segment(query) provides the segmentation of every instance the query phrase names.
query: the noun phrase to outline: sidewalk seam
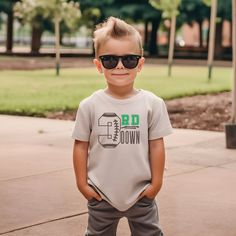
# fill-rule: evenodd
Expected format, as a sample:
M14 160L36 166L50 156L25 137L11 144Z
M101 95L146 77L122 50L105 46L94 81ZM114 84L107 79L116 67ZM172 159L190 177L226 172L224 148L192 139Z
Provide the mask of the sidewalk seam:
M33 227L45 224L57 221L66 219L75 217L87 214L89 212L86 212L88 211L84 212L76 214L71 215L58 218L41 222L27 226L25 226L11 230L3 232L0 232L0 235L5 235L3 234L11 233L16 231L25 230L23 229L33 228Z
M168 178L180 175L183 175L191 173L196 172L200 170L206 169L210 167L213 167L211 166L207 166L200 168L189 171L178 173L172 175L168 175L164 177L167 178Z
M0 180L0 184L2 182L5 182L17 180L26 178L38 176L45 175L58 172L64 171L73 170L73 168L67 168L63 169L57 170L47 172L43 172L41 173L29 175L20 177L5 179Z
M184 172L174 174L170 175L166 175L165 178L168 178L180 175L183 175L199 171L204 169L213 168L226 169L228 169L223 166L225 165L235 163L236 161L232 161L232 162L225 163L218 165L212 166L214 165L205 166L201 168L196 169Z

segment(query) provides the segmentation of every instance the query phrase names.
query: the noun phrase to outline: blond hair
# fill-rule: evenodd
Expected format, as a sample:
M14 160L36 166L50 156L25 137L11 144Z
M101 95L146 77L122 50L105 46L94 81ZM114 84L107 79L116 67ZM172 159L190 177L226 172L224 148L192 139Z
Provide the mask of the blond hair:
M110 38L118 39L126 37L133 36L137 38L137 40L141 55L143 54L142 43L141 35L139 33L134 27L128 24L124 21L118 18L113 17L109 17L107 20L102 23L101 23L96 26L96 30L94 32L94 37L93 39L95 52L95 56L98 57L98 52L100 47L104 42Z

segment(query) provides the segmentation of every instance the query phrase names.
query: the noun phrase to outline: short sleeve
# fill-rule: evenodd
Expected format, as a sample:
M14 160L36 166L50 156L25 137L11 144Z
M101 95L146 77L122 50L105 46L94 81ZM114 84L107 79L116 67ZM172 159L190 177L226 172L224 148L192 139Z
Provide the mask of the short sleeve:
M91 130L90 112L89 109L88 104L84 103L86 102L81 102L79 107L77 111L75 123L74 129L72 134L72 138L77 140L84 141L89 141Z
M164 137L172 133L172 127L170 122L169 117L166 106L163 100L159 98L153 101L151 111L149 115L149 120L148 118L149 126L149 140L152 140Z

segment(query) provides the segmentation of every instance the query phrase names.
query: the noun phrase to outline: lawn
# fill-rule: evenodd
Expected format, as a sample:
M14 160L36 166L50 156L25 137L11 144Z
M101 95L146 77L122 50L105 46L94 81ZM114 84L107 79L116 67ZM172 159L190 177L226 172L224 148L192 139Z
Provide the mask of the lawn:
M45 112L52 111L63 111L76 109L80 101L96 90L106 87L103 77L93 68L83 68L81 69L62 69L60 77L55 77L55 70L20 71L0 71L0 113L6 114L38 115L42 116ZM188 96L199 94L213 93L231 90L232 80L232 68L214 68L211 82L207 81L207 67L192 67L174 66L172 71L173 77L167 78L167 67L163 66L149 66L147 65L137 77L135 87L146 89L165 99L171 99L179 97Z

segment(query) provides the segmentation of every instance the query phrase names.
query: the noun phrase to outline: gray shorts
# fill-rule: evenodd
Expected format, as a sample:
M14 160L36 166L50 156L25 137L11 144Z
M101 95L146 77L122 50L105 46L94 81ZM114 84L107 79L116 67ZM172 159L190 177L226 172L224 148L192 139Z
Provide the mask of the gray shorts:
M132 236L164 236L160 228L159 229L159 224L158 209L155 201L145 197L141 199L129 209L123 212L119 211L107 202L103 200L100 202L95 199L88 201L88 211L89 215L88 222L88 226L86 231L85 236L116 236L117 227L119 220L123 217L127 218Z

